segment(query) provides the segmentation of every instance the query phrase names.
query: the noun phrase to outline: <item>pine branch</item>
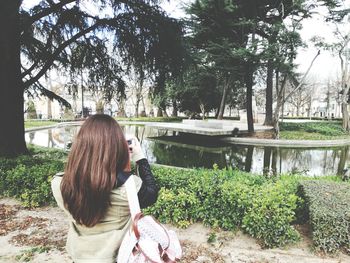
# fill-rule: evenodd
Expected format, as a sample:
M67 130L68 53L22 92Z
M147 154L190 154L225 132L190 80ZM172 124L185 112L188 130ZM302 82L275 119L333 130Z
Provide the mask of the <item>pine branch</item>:
M81 31L65 42L58 47L47 60L44 65L38 73L32 78L24 82L24 86L25 90L27 88L39 80L53 64L54 62L62 51L71 44L81 37L90 32L96 29L100 24L101 23L97 22L95 24Z
M41 94L45 96L51 100L57 100L59 103L68 108L71 108L71 104L66 100L60 96L53 92L45 88L40 82L37 82L33 85L35 85L35 89L38 89L41 93Z
M66 5L70 3L77 1L75 0L62 0L56 4L52 5L48 8L44 9L40 12L32 16L22 24L22 28L21 31L24 31L34 23L39 20L46 16L50 15L52 13L56 12Z

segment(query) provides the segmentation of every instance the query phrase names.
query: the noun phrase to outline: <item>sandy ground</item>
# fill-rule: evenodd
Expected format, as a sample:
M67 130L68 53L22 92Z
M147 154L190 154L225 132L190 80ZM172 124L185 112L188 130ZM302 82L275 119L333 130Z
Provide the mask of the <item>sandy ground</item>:
M67 227L65 216L58 208L51 207L47 207L30 210L23 208L14 199L0 199L0 262L8 263L17 262L45 262L60 263L71 262L64 249ZM341 253L332 257L317 255L312 252L310 239L304 235L302 241L292 246L281 249L262 249L256 241L248 236L239 232L235 233L231 232L209 229L200 224L195 224L186 229L177 229L171 226L168 227L176 230L181 241L184 254L182 262L224 262L241 263L245 262L254 263L293 263L297 262L314 263L341 263L350 262L350 256ZM207 242L209 237L214 242L210 243Z

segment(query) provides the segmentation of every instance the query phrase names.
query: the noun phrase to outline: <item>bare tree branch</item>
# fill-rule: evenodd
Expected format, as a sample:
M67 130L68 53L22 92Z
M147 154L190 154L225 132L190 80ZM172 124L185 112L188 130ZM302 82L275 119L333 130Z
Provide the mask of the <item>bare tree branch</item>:
M306 78L312 67L314 62L316 59L320 54L320 50L319 50L316 55L313 59L310 65L300 81L298 86L293 89L282 101L282 104L286 102L286 99L287 101L289 97L303 85Z

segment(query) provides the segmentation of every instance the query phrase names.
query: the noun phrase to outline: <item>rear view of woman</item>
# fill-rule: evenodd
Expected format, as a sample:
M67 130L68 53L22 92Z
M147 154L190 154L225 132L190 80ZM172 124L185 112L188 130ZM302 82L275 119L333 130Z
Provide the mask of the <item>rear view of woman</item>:
M59 207L65 211L68 215L70 225L66 243L67 252L75 263L82 263L86 262L103 263L115 262L119 247L124 235L129 228L131 221L126 192L124 184L129 176L133 176L136 184L141 208L147 207L155 202L157 198L158 190L148 162L144 157L139 142L133 137L129 146L120 127L114 119L107 115L94 115L87 119L81 127L70 152L64 174L55 176L51 184L54 196ZM139 176L130 175L130 159L136 163Z

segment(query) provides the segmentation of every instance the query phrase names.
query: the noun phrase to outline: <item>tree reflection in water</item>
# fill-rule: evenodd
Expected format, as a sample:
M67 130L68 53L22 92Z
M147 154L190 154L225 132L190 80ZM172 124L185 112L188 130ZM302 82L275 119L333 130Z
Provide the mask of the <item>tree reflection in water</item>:
M340 157L337 169L337 175L342 176L343 176L346 169L348 169L347 163L349 154L349 146L345 146L341 151Z
M245 170L246 172L250 172L252 167L253 156L254 150L254 146L248 146L247 152L245 160Z
M231 168L249 172L263 174L267 176L272 176L278 173L301 173L312 176L333 175L337 174L342 176L349 165L349 146L344 147L324 148L313 149L305 148L288 148L253 146L227 144L207 137L189 136L184 136L165 130L157 130L146 126L126 125L121 127L125 132L136 136L140 141L144 151L150 162L181 167L199 167L212 168L215 163L220 168ZM32 143L37 143L42 146L54 147L64 149L68 143L74 140L74 136L79 130L79 126L64 126L66 127L44 130L37 132L29 132L26 136L27 142Z

